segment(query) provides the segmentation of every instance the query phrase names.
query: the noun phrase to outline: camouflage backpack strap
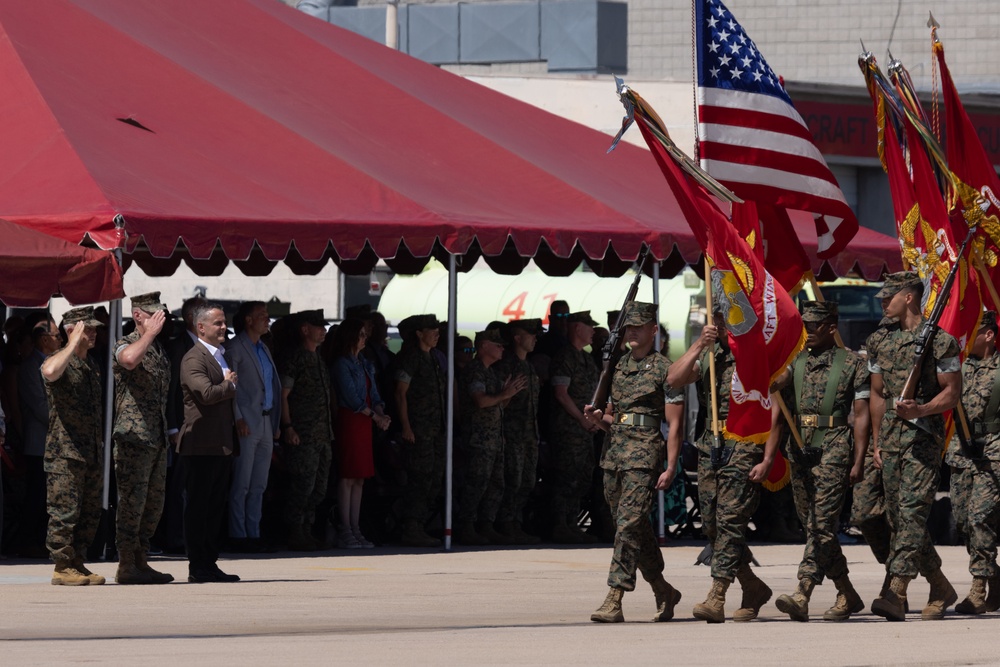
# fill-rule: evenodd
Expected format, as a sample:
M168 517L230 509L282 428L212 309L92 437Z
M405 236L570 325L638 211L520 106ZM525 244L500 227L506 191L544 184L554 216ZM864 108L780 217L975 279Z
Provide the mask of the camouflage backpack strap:
M834 354L820 407L819 414L811 417L819 420L809 424L799 422L801 426L812 426L814 430L808 446L813 448L821 447L823 438L827 430L831 425L833 416L842 416L833 414L837 387L846 364L847 354L846 350L842 348L837 348ZM793 375L797 416L801 419L802 415L799 409L799 404L804 381L805 363L806 363L805 354L796 359Z

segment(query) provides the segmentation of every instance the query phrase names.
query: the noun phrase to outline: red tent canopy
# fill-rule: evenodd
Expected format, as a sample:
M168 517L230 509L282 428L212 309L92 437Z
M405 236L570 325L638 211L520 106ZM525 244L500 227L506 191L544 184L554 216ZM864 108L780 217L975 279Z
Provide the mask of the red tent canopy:
M584 259L601 273L621 274L646 243L669 275L701 253L647 150L625 144L606 156L610 138L269 0L37 0L0 4L0 82L4 145L0 155L0 215L77 243L87 235L104 248L123 246L150 273L170 273L183 256L198 273L218 273L232 259L248 274L266 274L275 261L286 261L297 271L309 274L331 258L349 272L367 271L379 257L398 270L417 270L433 252L485 257L497 271L518 271L532 256L547 272L566 273ZM896 240L884 238L862 270L870 277L900 262Z
M87 304L124 297L122 270L111 252L85 248L31 229L0 219L0 276L0 301L11 307L45 307L53 295L62 295L72 304Z

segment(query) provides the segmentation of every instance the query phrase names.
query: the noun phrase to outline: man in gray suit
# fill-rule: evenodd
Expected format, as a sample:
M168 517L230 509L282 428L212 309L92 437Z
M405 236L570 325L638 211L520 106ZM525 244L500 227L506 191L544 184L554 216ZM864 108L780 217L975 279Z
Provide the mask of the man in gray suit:
M280 435L281 386L270 350L260 338L269 331L269 317L265 302L253 301L242 304L234 319L237 336L228 344L226 357L230 367L241 379L236 395L235 414L237 431L240 442L240 455L234 459L229 500L229 537L234 550L249 553L264 550L260 530L263 496L267 483L274 442Z
M236 436L234 406L238 376L228 366L222 346L226 339L226 320L221 306L205 304L195 308L194 317L198 340L181 360L180 381L184 403L184 421L179 433L178 449L184 470L186 499L184 514L184 531L189 564L189 583L238 582L239 576L222 572L217 565L219 553L219 535L225 515L225 506L232 462L231 457L239 454L239 443Z

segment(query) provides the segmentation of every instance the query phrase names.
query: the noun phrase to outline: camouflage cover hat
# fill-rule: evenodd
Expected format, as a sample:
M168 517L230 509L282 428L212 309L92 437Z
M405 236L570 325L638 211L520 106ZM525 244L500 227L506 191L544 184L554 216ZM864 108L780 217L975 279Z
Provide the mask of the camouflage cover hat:
M876 293L875 298L889 298L905 288L912 287L922 284L920 277L916 272L908 271L903 271L887 275L881 289Z
M523 331L526 333L536 335L542 333L542 321L538 318L528 319L514 320L508 323L505 328L507 333L511 333L515 328Z
M86 306L72 309L66 312L63 317L62 324L65 325L81 323L88 327L104 326L103 323L96 319L94 315L94 310L93 306Z
M807 301L803 302L802 317L803 322L821 322L838 318L839 312L838 303L830 301Z
M434 314L422 314L409 316L398 323L397 328L401 338L405 339L410 337L420 330L432 329L436 329L441 325Z
M493 329L479 332L475 335L475 345L477 346L482 342L490 342L502 345L506 344L499 329Z
M294 316L296 322L300 325L304 323L316 326L325 327L326 325L323 309L317 309L315 310L307 310L298 312Z
M625 320L624 324L627 326L640 326L650 322L655 322L657 315L657 308L655 304L643 302L633 302L627 304L625 310Z
M345 318L358 319L365 320L370 319L372 308L370 304L360 304L345 308Z
M591 317L589 309L585 311L581 311L570 313L567 319L568 323L580 322L592 326L596 326L599 324Z
M139 309L147 313L152 314L162 310L168 310L167 306L160 301L160 292L157 291L131 297L131 309Z
M995 311L990 310L983 313L980 325L980 329L986 328L995 329L997 326L997 322L996 318L997 314Z

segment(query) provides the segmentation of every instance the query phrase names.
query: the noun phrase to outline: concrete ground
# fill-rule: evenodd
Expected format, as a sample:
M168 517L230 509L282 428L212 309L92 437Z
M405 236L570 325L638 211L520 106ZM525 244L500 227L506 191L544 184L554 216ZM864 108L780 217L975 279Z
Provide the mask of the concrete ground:
M0 665L91 663L122 665L303 665L326 664L379 665L603 664L742 665L943 665L1000 664L1000 613L970 618L949 613L943 622L921 622L918 614L929 588L923 579L910 584L910 600L915 610L905 623L889 623L865 611L843 624L823 622L820 617L836 596L829 581L814 592L811 623L792 623L769 602L755 623L711 625L692 619L691 607L703 599L710 585L708 568L692 565L702 545L675 543L663 548L668 578L684 595L673 622L652 624L653 595L644 581L624 599L625 624L591 624L589 617L605 597L610 547L457 549L450 553L381 548L363 552L333 551L309 557L287 554L224 560L219 565L244 579L236 584L187 584L184 560L158 560L153 564L178 578L172 585L144 587L114 585L114 563L96 563L91 569L109 578L108 585L72 588L50 586L51 565L15 560L0 562ZM766 545L754 547L760 574L778 594L793 592L801 545ZM866 546L844 546L856 587L868 602L877 594L884 575ZM963 598L971 580L963 547L941 547L945 570ZM735 586L726 607L728 615L739 605L739 589Z

